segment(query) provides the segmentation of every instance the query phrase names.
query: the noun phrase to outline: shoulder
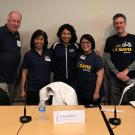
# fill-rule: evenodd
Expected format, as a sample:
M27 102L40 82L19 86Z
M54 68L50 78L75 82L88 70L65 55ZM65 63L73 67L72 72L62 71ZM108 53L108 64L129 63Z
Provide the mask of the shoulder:
M102 60L101 56L96 54L94 50L91 54L92 57L98 60Z
M0 31L2 31L6 29L6 26L1 26L0 29Z
M106 39L104 51L107 52L111 50L109 49L113 49L112 48L115 44L115 43L117 40L118 36L116 35L117 34L113 35L109 37Z
M56 42L52 45L51 49L54 50L55 50L55 48L63 44L60 42Z
M106 41L110 41L116 39L118 37L115 33L114 35L110 36L106 39Z
M132 38L135 39L135 35L133 34L128 34L127 36L128 38Z
M6 32L7 31L9 30L5 27L7 26L1 26L0 29L0 34L2 34Z
M94 60L94 63L97 68L103 68L104 66L103 60L102 60L101 56L97 55L95 52L92 52L93 57L90 58Z
M79 49L79 47L78 43L73 43L72 45L76 47L76 49Z
M24 57L28 57L32 55L34 53L32 52L34 51L30 50L26 52L24 56Z
M72 44L70 44L67 47L70 50L72 50L71 52L76 52L79 53L79 47L77 43L72 43ZM74 51L73 51L74 50Z

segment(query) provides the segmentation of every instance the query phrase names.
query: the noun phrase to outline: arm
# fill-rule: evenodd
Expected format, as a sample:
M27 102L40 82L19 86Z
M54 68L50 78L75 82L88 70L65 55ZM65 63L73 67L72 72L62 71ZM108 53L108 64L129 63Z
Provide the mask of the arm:
M135 70L135 60L127 67L128 71L130 71Z
M130 71L135 70L135 59L128 67L121 72L121 74L126 75L130 72Z
M104 58L105 65L107 65L110 70L115 74L117 74L119 72L114 65L111 60L111 57L110 53L104 53L103 60Z
M109 53L104 53L104 57L105 65L108 65L108 68L115 74L117 78L123 81L128 81L129 79L129 77L127 75L129 71L127 67L125 70L124 70L120 72L118 71L114 65L111 60L111 57ZM135 63L134 62L134 64L135 64ZM131 66L132 68L132 65Z
M102 68L96 72L97 76L96 85L95 91L93 97L94 102L95 101L100 97L99 94L99 93L103 79L104 73L104 69Z
M135 61L133 61L128 67L119 73L119 75L123 76L123 82L125 80L126 81L127 81L131 78L128 77L128 73L133 70L135 70ZM124 78L125 78L126 79L124 79Z
M27 73L27 70L25 69L22 70L22 74L21 87L21 96L24 97L25 97L26 93L25 90L26 92L25 87L25 85Z

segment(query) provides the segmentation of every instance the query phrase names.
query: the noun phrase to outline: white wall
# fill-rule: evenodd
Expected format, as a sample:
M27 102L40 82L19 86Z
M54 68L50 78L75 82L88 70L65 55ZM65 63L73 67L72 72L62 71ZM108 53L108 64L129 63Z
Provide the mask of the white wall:
M29 44L32 33L37 29L42 29L47 32L49 38L49 42L50 46L54 41L58 40L56 38L56 33L59 26L65 23L69 23L73 25L75 28L77 32L78 38L79 39L82 34L89 33L93 35L96 41L96 49L100 51L102 51L104 47L105 40L109 35L113 34L112 20L112 16L116 13L119 12L123 13L127 16L128 22L128 26L127 28L130 33L135 33L135 0L0 0L0 26L5 24L6 22L7 17L8 13L12 10L17 10L21 12L23 16L22 24L20 30L23 36L23 52L26 52L29 48Z

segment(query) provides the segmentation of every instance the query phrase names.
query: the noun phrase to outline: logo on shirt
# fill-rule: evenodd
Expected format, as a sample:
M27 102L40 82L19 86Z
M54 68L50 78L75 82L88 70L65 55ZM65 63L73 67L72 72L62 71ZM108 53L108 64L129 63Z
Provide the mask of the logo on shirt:
M78 67L84 71L90 72L91 68L91 65L86 64L82 63L80 63Z
M70 53L75 52L75 49L69 49L69 51Z
M114 49L113 48L113 52L117 52L130 53L132 52L132 44L130 42L126 42L126 40L124 43L116 45Z

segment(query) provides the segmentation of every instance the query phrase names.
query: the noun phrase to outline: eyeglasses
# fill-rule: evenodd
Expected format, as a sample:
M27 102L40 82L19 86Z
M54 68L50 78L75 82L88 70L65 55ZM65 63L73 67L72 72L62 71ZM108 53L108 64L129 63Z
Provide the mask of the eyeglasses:
M81 42L81 44L88 44L92 42L90 42Z

